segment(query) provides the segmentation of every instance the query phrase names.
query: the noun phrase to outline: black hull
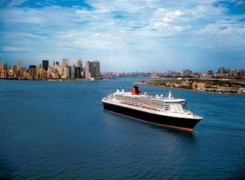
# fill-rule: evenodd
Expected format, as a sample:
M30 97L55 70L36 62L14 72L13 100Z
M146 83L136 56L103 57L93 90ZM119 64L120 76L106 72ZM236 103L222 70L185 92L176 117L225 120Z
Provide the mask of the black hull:
M193 129L200 120L196 119L192 119L180 118L166 116L144 112L142 111L129 108L103 102L104 109L117 113L131 117L146 122L158 125L165 127L172 128L184 131L192 132L194 130Z

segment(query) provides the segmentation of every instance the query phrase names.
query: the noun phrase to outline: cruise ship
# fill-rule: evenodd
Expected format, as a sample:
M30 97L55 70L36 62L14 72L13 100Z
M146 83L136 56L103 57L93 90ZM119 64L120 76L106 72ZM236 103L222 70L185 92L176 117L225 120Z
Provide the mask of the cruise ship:
M145 122L149 123L168 128L171 128L183 131L192 132L197 123L203 118L193 114L191 111L187 110L186 101L185 99L174 98L170 90L167 98L162 95L151 96L141 92L138 86L134 86L131 90L131 92L125 92L123 88L120 92L120 89L113 93L102 99L102 104L103 102L104 109L115 113L123 115Z

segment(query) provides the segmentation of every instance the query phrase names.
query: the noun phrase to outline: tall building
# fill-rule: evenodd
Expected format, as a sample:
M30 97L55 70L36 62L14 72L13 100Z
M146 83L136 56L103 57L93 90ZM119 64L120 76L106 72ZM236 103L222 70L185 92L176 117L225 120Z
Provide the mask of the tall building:
M12 68L12 77L15 78L17 77L17 65L13 65Z
M80 59L77 60L77 66L76 64L77 70L76 75L77 73L77 78L82 78L83 76L83 71L82 60Z
M23 72L22 71L22 63L23 62L19 61L16 63L16 67L17 71L16 76L19 78L21 78Z
M63 59L62 60L62 67L67 67L69 64L69 60L65 58Z
M70 77L69 78L70 74L69 75L70 71L69 73L70 69L69 67L71 66L66 66L62 68L61 73L61 77L65 79L69 79Z
M0 78L6 79L8 76L8 67L6 63L4 62L0 62Z
M81 78L81 67L75 67L75 78Z
M54 61L53 64L53 66L59 66L59 62L58 61Z
M42 60L42 68L46 70L47 72L49 65L49 60Z
M188 69L185 70L184 69L181 73L181 76L187 76L191 75L192 71Z
M85 78L88 79L99 79L100 75L100 62L98 61L91 61L93 62L88 61L86 62L85 71Z
M70 79L71 79L71 75L72 77L71 72L71 66L68 66L67 69L67 78Z
M36 65L29 65L29 79L35 79L36 75Z
M226 72L226 71L225 67L220 67L218 70L218 74L225 74Z
M245 73L244 69L240 69L238 73L239 73L240 76L244 76L245 74Z
M76 78L75 67L75 65L72 65L71 68L71 77L72 79Z
M16 63L17 71L20 71L22 67L22 63L23 62L19 61Z
M83 60L79 59L77 61L77 67L81 67L82 69L82 61Z

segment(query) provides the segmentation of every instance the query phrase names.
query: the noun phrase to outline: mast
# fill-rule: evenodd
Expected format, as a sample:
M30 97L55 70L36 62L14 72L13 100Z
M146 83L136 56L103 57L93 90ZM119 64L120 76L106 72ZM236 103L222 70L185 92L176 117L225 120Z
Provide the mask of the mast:
M172 92L171 94L171 90L170 90L168 95L168 99L172 99L173 97Z

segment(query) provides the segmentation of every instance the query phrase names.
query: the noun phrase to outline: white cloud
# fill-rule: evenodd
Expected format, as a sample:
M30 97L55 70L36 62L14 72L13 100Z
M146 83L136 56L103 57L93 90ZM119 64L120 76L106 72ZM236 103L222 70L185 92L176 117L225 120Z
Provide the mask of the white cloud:
M227 16L225 7L213 7L214 0L202 0L198 1L192 0L181 1L177 3L169 0L165 1L157 0L141 0L124 1L120 0L108 1L89 0L88 2L94 9L88 10L81 7L74 7L48 6L36 9L32 8L9 7L0 9L1 16L0 18L5 28L1 30L0 35L4 44L1 45L3 51L17 51L19 46L26 50L32 47L37 53L52 54L58 52L65 54L73 53L76 54L87 52L103 55L103 53L112 54L111 57L124 56L121 54L126 54L131 57L137 57L140 55L131 55L134 53L151 53L155 52L159 53L156 57L166 56L165 52L169 49L190 48L217 48L226 51L230 48L241 50L241 46L245 46L244 42L240 39L244 36L244 26L239 22L240 16ZM17 5L25 1L12 1ZM168 59L172 51L168 50L169 54Z
M17 52L24 51L28 51L31 49L20 47L10 47L6 46L8 47L4 47L3 46L2 51L9 52Z
M27 1L29 0L10 0L9 6L11 7L14 6L18 6L22 4Z
M33 36L37 36L39 34L48 34L52 38L56 38L57 34L66 34L67 37L72 31L75 45L77 39L93 42L94 34L99 33L103 35L96 36L96 40L101 42L105 48L106 45L111 46L113 40L117 44L124 44L122 47L128 42L132 42L134 38L136 43L141 38L147 39L152 38L159 38L167 36L175 38L176 34L183 33L195 32L200 35L200 33L213 33L210 31L203 31L199 29L206 29L214 24L220 23L222 19L227 17L223 14L224 9L211 6L214 1L200 1L200 4L191 8L182 7L178 8L158 7L161 5L160 1L151 1L147 0L143 1L122 1L118 0L105 3L100 1L89 1L95 9L91 11L77 8L64 8L55 6L47 7L41 9L19 8L11 8L1 11L3 21L11 25L13 30L15 24L19 25L20 31L24 34L33 34ZM122 18L115 18L116 15L122 13Z
M239 49L244 50L245 44L245 42L240 39L244 37L245 31L245 26L241 26L243 25L237 23L230 20L220 20L216 22L208 25L197 31L196 32L197 35L200 36L200 39L202 42L207 41L210 43L205 43L204 46L212 48L223 47L229 48L231 50L235 49ZM205 37L202 36L205 35Z
M160 8L158 9L157 9L154 15L152 26L152 28L157 28L155 29L161 28L165 28L171 26L171 24L173 24L177 19L178 18L183 14L178 8L178 10L170 11L164 8Z

